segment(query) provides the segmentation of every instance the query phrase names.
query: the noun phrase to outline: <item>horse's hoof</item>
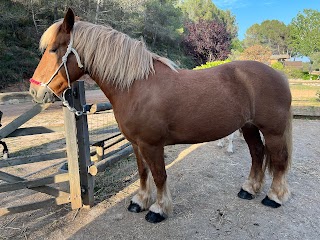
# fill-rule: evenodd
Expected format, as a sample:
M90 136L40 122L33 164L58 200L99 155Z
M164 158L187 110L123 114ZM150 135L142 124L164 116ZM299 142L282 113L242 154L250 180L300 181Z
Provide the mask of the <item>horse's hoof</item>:
M272 200L267 196L262 200L262 204L266 206L272 207L273 208L277 208L281 206L282 205L278 203L273 200Z
M159 214L160 213L155 213L151 211L149 211L145 217L146 220L151 223L158 223L166 219L165 218L165 217Z
M131 201L129 206L128 207L128 211L136 213L138 213L142 211L142 209L138 204L134 203Z
M251 200L254 198L253 194L250 193L246 191L241 188L240 192L238 193L238 197L242 199Z

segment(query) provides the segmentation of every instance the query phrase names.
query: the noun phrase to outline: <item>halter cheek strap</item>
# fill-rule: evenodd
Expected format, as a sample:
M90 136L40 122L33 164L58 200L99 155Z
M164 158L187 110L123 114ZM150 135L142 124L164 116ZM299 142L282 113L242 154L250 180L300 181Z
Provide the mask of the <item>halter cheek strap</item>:
M71 83L69 74L67 66L67 59L69 55L71 52L75 55L78 65L79 68L83 68L79 55L76 50L72 47L73 43L73 33L70 33L70 41L68 45L67 50L63 57L62 56L62 61L58 68L57 69L52 75L50 79L45 83L40 82L32 78L29 81L34 84L37 85L48 88L48 89L62 101L64 106L68 107L69 110L73 112L77 115L81 115L81 112L71 107L65 97L66 93L67 90L71 89ZM65 69L66 74L68 82L68 88L63 92L62 97L57 95L49 86L50 82L51 83L62 67L66 68Z

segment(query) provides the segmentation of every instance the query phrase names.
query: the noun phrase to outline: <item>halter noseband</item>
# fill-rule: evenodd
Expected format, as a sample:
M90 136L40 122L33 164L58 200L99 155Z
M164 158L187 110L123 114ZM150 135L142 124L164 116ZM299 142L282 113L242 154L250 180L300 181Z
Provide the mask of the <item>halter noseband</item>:
M73 34L71 31L70 36L70 41L68 45L67 50L63 57L62 56L62 61L58 68L57 69L52 75L50 79L45 83L43 83L31 78L29 81L34 84L37 85L48 88L48 89L62 101L64 106L68 107L69 110L73 112L78 116L82 114L82 112L77 110L69 105L68 101L67 101L65 96L67 91L72 88L71 87L71 83L68 71L67 64L67 59L69 55L71 52L75 55L78 65L79 68L83 68L79 55L76 50L72 47L73 43ZM50 82L51 83L62 67L66 68L65 69L66 74L68 82L68 88L63 91L62 97L57 95L49 86Z

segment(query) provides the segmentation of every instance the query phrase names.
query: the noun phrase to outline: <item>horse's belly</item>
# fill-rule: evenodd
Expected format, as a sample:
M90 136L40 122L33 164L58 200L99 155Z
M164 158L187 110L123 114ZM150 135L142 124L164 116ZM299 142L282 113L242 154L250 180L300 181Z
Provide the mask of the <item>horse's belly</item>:
M182 124L173 130L170 131L166 140L166 145L179 144L190 144L214 141L227 136L238 129L243 126L245 122L241 121L234 121L234 120L229 123L217 124L209 124L211 125L202 124L182 125Z

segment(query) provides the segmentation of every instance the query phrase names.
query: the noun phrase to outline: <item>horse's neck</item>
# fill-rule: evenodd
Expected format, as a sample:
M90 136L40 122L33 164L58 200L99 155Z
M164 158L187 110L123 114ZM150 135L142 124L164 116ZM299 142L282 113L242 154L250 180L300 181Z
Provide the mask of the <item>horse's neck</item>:
M162 62L156 61L154 63L155 74L149 73L148 79L142 80L135 80L130 87L130 89L122 89L122 90L118 88L113 84L96 76L90 76L97 84L104 93L114 107L116 107L116 103L123 105L122 103L131 100L129 99L132 94L136 96L140 96L148 87L148 83L145 81L151 81L150 84L154 85L156 84L161 85L166 84L165 82L171 80L172 74L175 74L175 72L167 66L165 66ZM161 72L164 77L160 78L157 73ZM153 82L154 80L158 83Z

